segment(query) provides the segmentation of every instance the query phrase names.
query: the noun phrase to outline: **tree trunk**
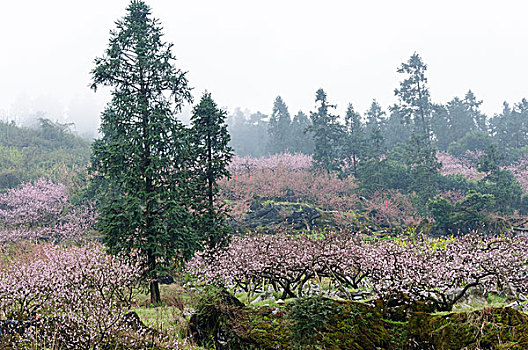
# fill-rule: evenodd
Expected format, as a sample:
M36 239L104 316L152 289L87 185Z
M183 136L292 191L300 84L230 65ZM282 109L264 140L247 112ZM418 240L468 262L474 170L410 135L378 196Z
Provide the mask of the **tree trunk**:
M150 301L152 305L157 306L161 305L161 300L159 287L159 283L157 279L157 278L150 281L150 297L151 301Z
M156 261L151 249L149 249L147 253L148 263L148 269L150 273L151 271L149 286L150 290L150 294L151 304L155 306L161 305L161 300L157 273L155 272L156 268Z

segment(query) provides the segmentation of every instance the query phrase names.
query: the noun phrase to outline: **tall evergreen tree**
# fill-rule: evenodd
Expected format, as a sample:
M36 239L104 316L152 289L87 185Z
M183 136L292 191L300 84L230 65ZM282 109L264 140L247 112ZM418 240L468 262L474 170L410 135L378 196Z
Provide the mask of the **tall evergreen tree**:
M492 135L500 146L505 149L511 149L520 148L528 145L528 100L524 99L519 103L515 104L512 109L509 104L504 102L503 112L494 117L491 122Z
M300 110L294 117L292 121L291 128L291 143L292 145L290 149L292 153L302 153L308 155L312 155L314 148L313 140L313 136L312 132L306 130L311 126L311 122L307 115Z
M344 145L343 147L345 158L352 166L353 173L356 178L358 177L357 168L358 163L361 155L365 149L365 136L364 127L361 119L361 115L355 111L352 104L349 104L346 111L345 118L345 126L346 136L344 139Z
M405 76L404 80L400 82L400 87L395 90L395 94L399 99L398 111L412 127L413 132L407 144L406 163L413 173L413 177L415 181L415 190L430 195L433 187L433 178L437 173L440 166L436 158L436 151L432 145L431 132L431 116L432 106L425 72L427 68L418 54L414 53L406 63L403 63L397 71Z
M381 126L384 121L384 117L386 113L374 98L368 111L365 113L366 117L365 134L370 135L373 130L381 128Z
M227 117L228 128L231 139L230 145L234 150L237 155L242 156L261 157L267 155L269 145L268 141L269 137L268 132L268 116L259 112L254 113L249 116L238 108L235 108L235 111Z
M435 144L438 149L445 151L453 140L453 137L451 133L451 129L450 125L451 121L451 116L448 109L446 105L442 104L433 104L432 109L431 124L431 128Z
M111 252L138 253L144 263L149 278L151 302L155 304L161 303L158 276L168 270L179 259L190 256L196 245L196 239L190 226L190 215L186 204L189 154L188 132L174 114L182 108L183 104L192 100L185 73L175 66L175 58L171 51L172 45L162 41L162 28L158 20L151 17L150 9L143 1L133 0L128 7L126 16L116 22L117 30L111 32L109 46L103 56L95 59L95 68L92 73L94 91L100 86L112 86L112 99L102 114L101 130L102 137L93 144L92 168L96 175L103 177L110 184L105 205L101 208L98 223L106 244Z
M286 105L280 96L277 96L275 100L272 113L270 117L268 128L269 138L269 153L274 154L287 152L291 144L291 119Z
M385 120L383 115L387 114L382 109L378 102L374 99L369 110L365 112L366 117L364 155L364 159L362 173L363 177L362 182L370 182L369 186L364 186L373 189L380 189L383 184L382 173L383 161L383 157L385 154L385 143L382 131L382 126Z
M464 98L464 103L473 121L474 128L473 130L484 132L488 132L487 116L479 110L480 106L483 102L482 100L477 100L473 92L470 89L466 94Z
M195 184L196 195L194 197L194 213L198 231L204 241L212 248L225 243L228 237L228 229L225 224L226 209L216 204L219 190L218 181L221 177L229 176L228 165L232 157L232 148L228 146L230 139L226 122L226 112L218 108L216 104L211 97L211 94L206 92L202 97L199 104L195 106L191 120L193 140L192 144L193 148L194 158L196 160L195 173L192 178Z
M398 108L401 114L406 120L410 124L414 127L414 133L421 136L425 142L430 142L430 116L432 105L430 99L430 95L425 74L427 67L423 62L420 56L415 52L407 62L402 64L396 71L407 76L400 84L400 88L395 89L395 94L399 99L399 103Z
M312 125L307 130L313 132L314 142L314 152L313 159L316 167L323 168L329 172L338 170L341 165L341 144L340 140L343 135L343 130L338 121L338 116L330 113L336 106L329 103L326 94L322 88L316 91L316 110L311 113Z

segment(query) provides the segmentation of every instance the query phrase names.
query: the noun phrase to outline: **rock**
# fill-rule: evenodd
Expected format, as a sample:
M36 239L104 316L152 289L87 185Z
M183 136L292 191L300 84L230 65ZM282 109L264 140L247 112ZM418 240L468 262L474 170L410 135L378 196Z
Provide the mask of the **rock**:
M137 331L143 331L148 330L146 331L152 332L152 329L151 329L144 324L139 317L136 312L132 311L124 315L124 323L129 326L132 330Z
M339 349L364 350L395 349L409 350L424 349L444 349L448 350L469 349L528 349L528 319L526 315L512 308L487 308L465 313L450 313L446 315L431 314L422 310L410 311L407 321L396 322L386 319L378 302L373 305L350 301L340 301L318 297L313 298L303 298L306 307L296 301L283 306L273 307L266 306L238 307L233 308L223 304L210 307L220 313L216 326L209 329L207 345L220 349ZM393 298L391 306L395 308L399 304L412 305L418 304L403 298Z
M231 347L229 340L233 339L232 321L236 318L238 313L245 305L224 289L212 289L214 288L205 291L198 301L195 312L190 318L189 325L192 337L194 341L203 346L208 346L214 343L216 349L230 349Z
M273 299L274 301L274 297L272 292L266 291L257 296L250 304L255 304L265 300L268 300Z
M255 212L260 210L264 207L263 206L260 201L256 200L253 200L250 205L249 210Z
M323 215L323 212L306 204L296 203L278 203L270 202L264 205L257 200L253 200L250 205L250 209L243 221L237 223L237 230L241 227L256 228L263 230L276 228L278 226L286 224L296 230L310 229L314 227L335 226L333 220L327 215Z
M174 283L174 278L171 276L160 276L162 277L158 277L158 282L161 284L169 285Z

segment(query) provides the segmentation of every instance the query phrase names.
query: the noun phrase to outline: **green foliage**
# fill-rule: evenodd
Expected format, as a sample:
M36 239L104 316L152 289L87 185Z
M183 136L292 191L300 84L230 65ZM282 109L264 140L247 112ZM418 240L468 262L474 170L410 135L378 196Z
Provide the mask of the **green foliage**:
M486 226L489 222L489 218L486 215L494 205L495 197L491 194L482 194L477 192L471 191L462 199L453 204L447 199L441 196L436 196L428 202L429 210L435 221L434 226L435 231L445 234L449 234L468 233L472 231L478 231L487 230Z
M436 160L436 151L433 146L431 138L431 117L432 107L425 72L427 68L418 54L414 53L407 62L402 64L398 71L406 77L400 84L399 88L395 90L395 94L399 99L399 105L394 107L403 118L407 124L411 125L413 130L411 136L408 140L405 148L404 157L404 161L409 168L413 182L413 190L419 193L421 198L429 198L434 191L436 174L442 165Z
M399 162L389 159L378 160L376 159L370 159L359 164L358 172L358 176L360 180L360 188L370 193L383 189L394 189L399 190L405 193L409 191L412 181L410 174L407 168Z
M436 231L441 232L447 233L453 231L453 206L451 202L447 199L439 195L429 200L428 207L431 214L434 219L434 227Z
M386 149L394 149L396 146L409 138L411 134L411 130L405 122L404 118L399 110L397 105L392 105L394 106L389 107L390 113L387 119L385 119L381 126L381 132L383 136Z
M522 189L512 173L508 170L500 169L499 164L502 158L496 146L493 143L487 150L485 154L478 160L477 166L479 171L487 173L486 177L479 182L480 190L484 193L493 194L496 201L495 211L499 212L510 213L515 209L521 208L521 203Z
M343 155L348 164L352 166L352 170L355 177L357 178L358 174L357 170L359 159L363 154L365 149L366 144L364 127L361 120L361 115L354 110L352 104L349 104L345 116L345 128L346 136L343 142Z
M511 149L518 149L528 145L528 100L522 99L520 103L516 104L511 108L505 101L502 113L501 113L491 119L490 124L492 134L497 144L501 145L501 148L506 150Z
M198 244L190 224L190 215L187 207L190 194L188 185L190 152L188 132L175 115L185 102L192 101L185 73L175 66L170 44L161 41L162 33L159 21L150 17L150 8L142 1L133 0L127 9L127 16L116 22L117 30L112 32L109 45L104 56L95 59L95 68L92 72L94 90L100 86L109 86L113 88L111 101L103 112L101 127L102 138L93 144L92 170L96 178L101 177L108 181L105 205L100 208L99 227L111 252L138 253L144 263L150 282L151 302L158 305L160 298L157 276L169 269L182 258L189 257Z
M450 154L454 156L459 157L464 155L466 151L478 151L485 152L492 144L492 137L488 133L481 131L471 131L466 133L463 137L450 143L448 149L447 149Z
M499 164L501 160L501 156L498 151L497 146L492 143L487 149L484 155L480 157L477 163L477 170L483 172L488 173L488 179L495 178L500 169Z
M309 344L311 339L318 335L318 333L324 331L326 326L335 314L341 312L340 307L336 305L333 301L317 295L316 297L300 298L294 300L289 306L289 318L294 322L291 328L294 341L305 344Z
M521 199L523 192L520 185L511 172L507 170L499 169L498 171L479 182L479 187L482 192L492 194L496 201L494 208L495 212L512 213L514 209L521 209L522 206Z
M300 110L294 117L291 126L291 144L288 150L292 153L300 153L304 154L309 155L313 154L314 149L313 134L307 130L311 126L311 122L307 115Z
M434 105L432 116L432 130L436 140L437 147L442 150L446 150L452 143L457 142L465 135L475 132L479 137L483 134L487 135L486 117L479 109L483 101L478 101L470 89L463 99L456 97L444 105ZM473 147L469 144L467 150Z
M40 177L47 177L59 182L68 183L76 170L88 164L90 151L89 142L74 135L70 129L70 125L53 122L47 119L39 118L40 123L38 127L34 128L19 127L13 123L0 122L0 190L14 187L23 182L33 181Z
M414 129L413 132L429 140L430 134L430 121L432 105L430 101L430 97L429 90L426 85L427 81L425 74L427 67L417 53L414 53L407 62L402 64L398 69L398 73L406 75L406 78L400 84L399 88L395 89L395 94L399 99L400 102L397 108L400 114L408 124L412 125Z

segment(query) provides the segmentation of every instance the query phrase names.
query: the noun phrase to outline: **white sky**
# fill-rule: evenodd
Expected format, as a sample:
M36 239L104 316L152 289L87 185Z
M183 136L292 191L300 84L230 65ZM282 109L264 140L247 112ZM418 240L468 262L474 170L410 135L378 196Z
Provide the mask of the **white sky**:
M472 89L478 98L484 100L483 110L490 115L501 111L503 100L515 104L528 95L528 1L400 0L342 1L281 0L254 1L248 0L149 0L153 15L161 20L167 41L174 43L174 52L194 89L194 96L197 101L205 89L209 90L219 105L231 111L237 106L269 114L276 95L282 96L293 116L299 109L307 112L313 109L315 92L320 86L327 91L330 102L337 104L341 114L351 101L359 112L365 112L374 97L386 108L397 101L393 92L401 79L395 69L416 50L428 66L429 85L434 102L445 102ZM0 15L0 118L43 110L54 120L67 115L87 127L93 126L100 111L109 98L108 93L88 90L94 58L102 55L108 43L110 29L114 28L114 21L124 16L128 0L3 0Z

